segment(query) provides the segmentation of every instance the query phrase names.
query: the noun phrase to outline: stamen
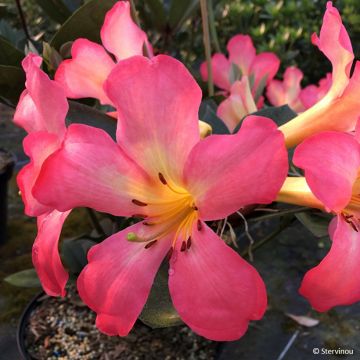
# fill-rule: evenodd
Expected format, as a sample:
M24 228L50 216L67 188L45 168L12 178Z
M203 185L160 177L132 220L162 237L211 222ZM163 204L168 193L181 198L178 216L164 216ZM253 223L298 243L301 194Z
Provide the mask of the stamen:
M187 247L187 243L184 241L183 240L181 247L181 252L184 252L185 251Z
M146 226L153 226L157 224L155 223L153 223L144 221L142 224Z
M142 206L143 207L148 205L149 204L140 201L136 199L132 199L132 203L138 206Z
M131 232L127 234L127 240L131 242L139 242L140 239L139 238L134 232Z
M158 174L160 181L163 183L161 184L167 185L167 181L166 180L162 173L160 173Z
M166 260L169 261L170 261L171 257L173 253L174 249L175 248L171 247L168 252L166 256Z
M198 207L194 205L192 208L196 211L198 211Z
M201 231L202 229L202 224L200 220L198 220L197 223L197 227L198 231Z
M354 231L359 232L358 228L357 227L354 223L353 220L350 220L355 216L351 214L347 214L341 213L342 216L345 221L346 222L351 226Z
M154 245L157 241L158 240L154 240L146 244L144 248L147 249Z
M187 245L186 243L187 247L187 249L190 249L192 241L191 243L191 237L189 237L187 241Z
M145 219L147 216L143 214L135 214L130 217L132 217L136 218Z

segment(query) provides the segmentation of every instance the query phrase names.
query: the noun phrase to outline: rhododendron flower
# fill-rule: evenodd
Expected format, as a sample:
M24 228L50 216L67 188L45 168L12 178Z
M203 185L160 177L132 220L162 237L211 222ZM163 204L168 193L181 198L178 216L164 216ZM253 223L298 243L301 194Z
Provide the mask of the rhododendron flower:
M357 138L350 134L330 131L317 134L307 139L296 148L293 162L305 171L306 183L304 178L288 179L279 195L278 200L303 205L326 209L336 215L330 224L329 231L332 242L331 248L329 252L319 265L307 272L304 278L299 292L309 300L314 309L321 311L326 311L335 306L351 304L360 300L360 280L357 275L360 269L360 145Z
M332 83L332 77L331 73L327 73L325 78L320 79L318 86L314 85L309 85L302 89L300 95L300 99L305 108L306 109L307 109L314 105L324 97L327 93L331 87Z
M234 135L213 135L199 140L198 113L201 97L201 90L184 66L173 58L161 55L150 59L138 55L122 61L113 69L104 86L106 94L119 110L117 144L102 130L79 124L70 125L61 149L46 159L33 193L40 200L62 212L81 205L118 216L135 216L143 220L113 235L90 249L88 256L89 262L80 275L78 281L79 294L85 303L97 313L97 327L108 335L127 335L143 308L158 269L166 254L170 258L169 287L173 303L181 317L196 333L214 340L232 340L244 335L249 321L261 318L266 308L266 294L264 284L256 270L221 240L204 221L224 218L246 204L272 202L279 190L287 172L287 156L282 135L270 119L251 116L244 121L239 132Z
M29 133L24 140L24 151L30 158L30 163L19 172L17 180L25 207L25 213L30 216L37 216L38 232L33 248L32 256L34 265L46 293L50 295L65 295L64 287L69 276L62 265L58 251L58 244L61 228L70 211L60 212L37 201L32 194L33 187L46 158L60 147L66 132L65 119L68 109L68 105L64 91L59 84L51 80L40 68L42 58L30 53L22 62L23 67L26 73L26 87L21 96L14 117L14 122L25 129Z
M257 103L258 107L262 107L262 102L260 96L264 88L275 75L279 69L280 61L274 53L268 52L264 52L256 55L256 50L250 36L239 34L231 38L228 43L227 48L229 55L228 59L223 53L217 53L213 55L211 61L214 84L221 89L230 92L233 81L238 80L236 75L234 79L234 64L239 73L240 77L245 75L250 79L252 93ZM201 75L204 81L207 81L207 65L205 61L200 68Z
M221 103L220 104L217 110L217 114L221 120L222 119L229 129L231 133L246 115L257 111L257 108L250 90L249 82L247 76L243 76L241 80L236 81L231 87L230 92L230 96Z
M327 8L324 17L319 38L314 34L312 40L332 63L332 83L330 88L326 95L322 99L309 109L305 111L294 119L281 126L280 130L284 133L287 146L292 147L296 145L312 134L327 130L346 131L353 131L360 113L360 99L358 95L360 91L360 63L356 62L354 73L350 79L350 72L354 56L350 40L345 28L342 23L340 15L337 9L332 6L332 2L328 1Z
M131 10L129 1L118 1L106 15L100 34L103 46L85 39L77 39L72 46L72 59L64 60L60 65L55 75L55 80L63 85L68 98L82 98L91 97L99 99L102 104L112 104L104 92L103 85L107 77L115 65L115 62L109 54L113 54L117 61L136 55L142 55L145 47L148 54L152 55L152 50L146 35L134 22L131 17Z

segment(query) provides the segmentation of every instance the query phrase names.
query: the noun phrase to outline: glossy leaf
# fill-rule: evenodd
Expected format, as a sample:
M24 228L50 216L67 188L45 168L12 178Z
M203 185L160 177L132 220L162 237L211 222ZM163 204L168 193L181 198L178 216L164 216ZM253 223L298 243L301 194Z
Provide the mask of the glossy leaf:
M118 1L115 0L90 0L72 14L60 28L51 41L50 45L58 49L65 43L82 37L92 41L100 43L100 30L103 23L106 12Z
M323 213L306 212L296 213L295 215L297 219L301 222L303 226L309 230L314 236L320 238L328 235L328 229L329 223L332 217L331 215Z
M25 56L23 52L22 52L14 46L2 36L0 36L0 65L20 66L22 60Z
M19 287L23 287L28 288L41 287L41 284L36 272L35 269L28 269L13 274L5 278L4 281L5 281L10 284Z
M213 100L209 99L203 101L200 106L199 113L199 119L209 124L212 128L212 133L215 134L229 134L229 131L227 127L224 123L216 114L216 110L217 106L215 102Z
M61 23L65 22L67 18L71 15L71 11L69 9L64 3L62 0L35 0L38 4L51 19L59 23Z
M19 97L21 93L24 88L25 80L25 75L22 69L14 66L0 65L0 97L1 101L7 104L14 106L17 104Z
M167 25L167 17L164 6L161 0L146 0L145 5L149 11L149 17L152 25L160 31L166 30L165 29Z

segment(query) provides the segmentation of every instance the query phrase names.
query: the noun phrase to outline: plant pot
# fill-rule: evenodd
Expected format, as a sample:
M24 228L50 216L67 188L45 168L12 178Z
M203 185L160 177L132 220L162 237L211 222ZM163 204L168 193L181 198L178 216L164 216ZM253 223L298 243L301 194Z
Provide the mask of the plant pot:
M218 359L221 347L221 343L207 340L195 334L186 326L157 329L150 328L139 321L135 324L134 328L127 337L110 337L100 333L95 327L95 314L77 299L68 300L69 296L65 299L48 297L44 293L40 293L29 303L22 315L18 326L17 337L18 348L23 360L46 359L55 359L59 357L70 360L85 359L93 360L140 359L187 359L191 358L202 359ZM59 346L61 336L64 337L62 346ZM46 328L41 334L43 323ZM39 321L38 328L36 328L36 321ZM35 340L34 332L39 337Z

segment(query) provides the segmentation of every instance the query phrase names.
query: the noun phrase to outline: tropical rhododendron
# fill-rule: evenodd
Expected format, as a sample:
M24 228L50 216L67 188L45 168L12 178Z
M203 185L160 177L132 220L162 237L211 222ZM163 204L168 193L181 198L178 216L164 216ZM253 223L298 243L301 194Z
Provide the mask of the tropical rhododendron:
M111 335L127 335L145 304L156 273L166 254L170 260L169 287L173 303L180 316L195 332L214 340L231 340L241 337L247 329L249 321L261 318L266 308L266 296L265 287L257 271L224 243L204 221L224 218L246 204L272 202L281 186L287 173L287 156L282 135L271 120L261 117L247 117L236 135L213 135L200 141L198 122L198 110L201 98L200 88L182 64L171 57L160 56L150 59L136 56L116 64L105 84L105 93L118 110L119 117L116 143L102 130L78 124L70 125L62 147L47 159L35 186L34 194L38 200L63 212L81 205L119 216L136 216L143 220L115 234L91 249L88 255L89 262L78 278L78 287L81 298L97 313L97 326L104 332Z
M360 145L357 137L350 134L335 132L323 132L309 138L296 148L294 156L294 163L305 171L305 178L289 178L278 195L278 200L292 203L326 209L336 215L330 224L329 231L333 243L329 252L319 265L307 272L300 288L300 293L308 299L317 311L326 311L337 305L351 304L360 300L360 281L357 275L360 270L360 176Z
M248 76L251 86L251 91L254 97L258 107L261 107L263 102L261 95L265 87L275 76L279 68L280 62L278 58L274 53L268 52L264 52L257 55L251 37L248 35L239 34L231 38L226 46L229 54L228 59L223 53L217 53L212 56L211 63L214 83L218 88L223 90L227 93L231 92L231 88L234 82L244 76ZM207 70L207 63L202 63L200 70L203 80L206 81L208 77Z

